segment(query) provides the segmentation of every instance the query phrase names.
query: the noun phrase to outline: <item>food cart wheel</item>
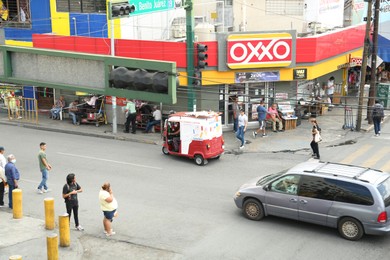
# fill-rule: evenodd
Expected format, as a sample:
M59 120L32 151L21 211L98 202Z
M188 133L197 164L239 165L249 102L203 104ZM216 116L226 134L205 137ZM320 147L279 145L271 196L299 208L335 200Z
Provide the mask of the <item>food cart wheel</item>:
M195 163L199 166L203 166L205 162L205 161L202 155L195 155L194 157Z
M162 150L163 154L168 155L169 155L169 153L168 149L164 146L163 145Z

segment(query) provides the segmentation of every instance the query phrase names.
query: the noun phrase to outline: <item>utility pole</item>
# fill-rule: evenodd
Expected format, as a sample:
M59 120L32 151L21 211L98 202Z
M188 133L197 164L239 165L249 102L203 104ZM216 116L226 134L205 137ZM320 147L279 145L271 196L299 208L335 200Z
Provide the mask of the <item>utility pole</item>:
M376 97L376 77L377 63L378 41L379 19L380 4L380 0L376 0L374 5L375 9L374 14L374 19L372 43L373 47L372 46L371 65L371 77L369 93L369 98L367 104L367 115L368 123L372 125L373 122L371 114L372 106L374 105Z
M191 0L186 0L185 3L184 8L186 11L186 39L187 61L187 86L188 96L187 94L188 100L188 111L196 111L196 98L194 90L193 82L194 70L194 33L193 29L194 27L193 4Z
M368 0L367 17L365 34L364 45L361 70L361 76L359 92L358 113L357 115L356 130L359 131L361 130L362 118L363 99L364 95L364 88L366 75L367 67L367 61L369 52L370 44L370 30L371 26L372 8L372 0Z

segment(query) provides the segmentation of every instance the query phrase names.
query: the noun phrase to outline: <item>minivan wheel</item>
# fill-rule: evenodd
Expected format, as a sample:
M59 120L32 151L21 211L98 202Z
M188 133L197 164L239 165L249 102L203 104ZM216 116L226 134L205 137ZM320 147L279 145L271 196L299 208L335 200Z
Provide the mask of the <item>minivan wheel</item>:
M364 232L362 224L357 220L353 218L347 217L340 220L338 226L338 230L341 236L346 239L349 240L355 241L359 240L363 236Z
M264 216L264 210L262 204L258 201L254 199L249 199L244 202L243 209L244 214L248 219L253 220L257 220L255 221L261 220Z

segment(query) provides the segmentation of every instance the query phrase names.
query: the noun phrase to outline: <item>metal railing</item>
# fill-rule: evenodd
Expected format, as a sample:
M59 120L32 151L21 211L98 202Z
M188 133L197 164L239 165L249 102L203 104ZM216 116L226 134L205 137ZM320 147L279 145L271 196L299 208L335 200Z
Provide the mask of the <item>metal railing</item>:
M37 100L33 98L15 97L7 97L6 100L6 105L8 109L8 119L11 120L19 120L31 122L37 124L38 124L38 105Z

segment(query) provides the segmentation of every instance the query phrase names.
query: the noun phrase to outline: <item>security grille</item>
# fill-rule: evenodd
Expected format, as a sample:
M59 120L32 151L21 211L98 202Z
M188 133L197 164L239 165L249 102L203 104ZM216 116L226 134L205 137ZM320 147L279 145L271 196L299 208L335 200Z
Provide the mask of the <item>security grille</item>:
M1 0L0 3L0 20L2 24L6 24L12 26L9 24L14 23L24 23L28 24L31 22L30 5L30 1L28 0Z
M60 12L65 12L86 13L105 13L106 11L106 0L82 0L78 1L70 0L56 0L57 6L57 11Z

